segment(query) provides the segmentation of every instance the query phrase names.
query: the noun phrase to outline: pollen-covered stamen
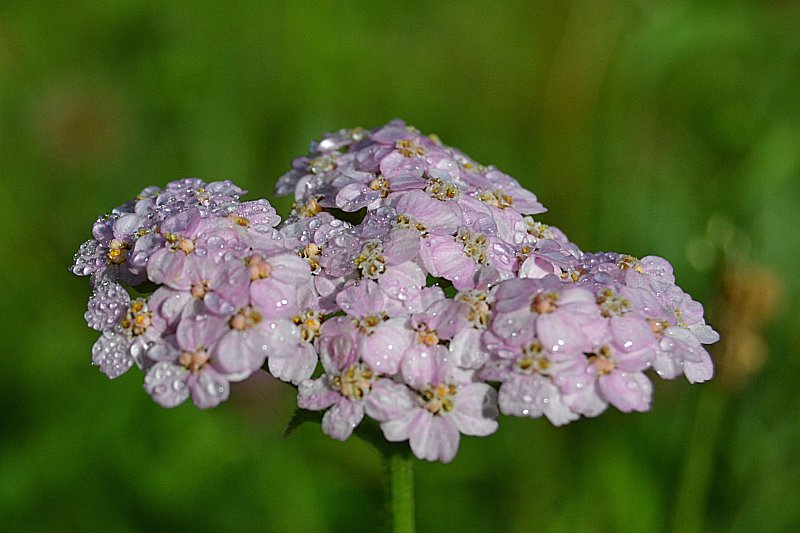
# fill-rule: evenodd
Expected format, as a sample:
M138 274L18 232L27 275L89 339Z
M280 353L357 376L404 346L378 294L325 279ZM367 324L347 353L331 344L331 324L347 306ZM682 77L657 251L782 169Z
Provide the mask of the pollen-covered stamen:
M371 190L379 192L382 198L384 198L389 194L390 190L389 182L387 178L379 174L375 179L370 182L369 187Z
M370 335L373 333L374 328L384 321L388 319L388 315L382 311L380 314L374 315L368 315L361 319L352 319L353 323L361 334Z
M561 279L565 281L570 281L574 283L580 280L585 274L585 270L581 268L569 268L560 274Z
M319 336L322 323L322 313L309 309L307 309L300 314L293 317L293 323L299 327L301 339L304 343L308 344L310 343Z
M478 193L478 198L484 203L498 208L502 210L513 206L513 198L509 195L500 190L495 190L493 191L482 191Z
M210 194L202 187L199 187L195 190L194 195L195 197L201 205L207 206L210 202L211 198Z
M183 252L187 255L191 254L195 249L194 241L190 239L183 238L178 241L177 245L177 249Z
M228 218L235 224L245 228L248 228L250 225L250 221L245 217L232 214Z
M361 252L354 260L355 267L360 271L362 276L371 279L377 279L385 272L386 264L386 258L382 255L383 251L380 241L368 241L362 248Z
M515 361L515 368L518 373L529 375L539 374L544 375L550 375L551 362L547 356L547 352L543 350L541 344L538 339L534 339L531 343L524 346L522 355Z
M330 152L313 159L309 160L307 164L307 169L314 174L329 172L335 169L337 165L338 152Z
M126 259L127 252L130 248L130 244L126 242L114 239L109 244L109 250L107 254L109 262L118 265L124 263Z
M532 302L530 310L535 313L542 314L546 314L554 312L558 307L558 302L559 298L558 294L550 292L544 292L536 295Z
M192 297L203 300L206 295L209 291L209 284L207 280L203 280L199 282L192 285L190 290Z
M517 251L516 257L517 263L521 265L528 258L533 251L533 248L529 245L521 245Z
M396 141L395 146L399 153L405 157L423 156L426 152L425 148L419 144L418 139L403 139Z
M429 328L425 323L421 323L416 327L417 333L417 343L427 346L433 346L439 344L439 339L436 330Z
M127 311L118 324L128 336L138 336L144 334L151 324L152 318L152 313L148 308L144 299L139 298L131 302Z
M482 165L471 160L461 155L456 156L456 161L460 168L469 172L477 171L482 173L488 170L486 166Z
M677 325L682 326L680 327L688 328L688 324L685 321L682 315L681 309L677 307L673 309L673 310L677 323Z
M527 234L537 239L553 239L554 235L549 225L536 221L530 216L525 216L523 219L527 226Z
M616 364L611 350L608 345L604 345L596 352L589 355L589 360L594 367L597 376L610 374L616 367Z
M404 229L407 228L414 229L421 233L423 237L427 235L427 228L421 223L404 214L399 214L396 220L395 227Z
M483 234L477 233L473 233L468 230L461 230L456 238L463 243L465 254L473 259L477 263L483 265L488 264L488 238Z
M614 316L623 316L629 312L631 307L629 300L617 294L610 288L599 290L596 297L596 301L600 307L602 316L607 318Z
M653 334L659 337L663 334L664 330L666 330L670 326L669 322L665 321L659 321L652 319L647 319L647 321Z
M486 329L488 325L491 307L488 301L488 295L485 291L475 290L460 291L454 299L467 303L469 307L467 318L473 327L480 329Z
M322 247L314 243L308 243L305 247L298 251L298 255L307 261L313 274L316 274L320 272L320 267L319 260L322 254Z
M164 236L165 240L170 244L169 250L175 252L179 250L188 255L195 251L195 244L193 240L186 238L174 233L165 233Z
M204 347L200 347L191 352L182 352L178 357L178 363L185 368L195 374L202 370L209 361L209 355Z
M434 415L444 415L451 412L454 408L454 399L458 392L458 386L451 384L440 383L432 386L425 386L418 391L418 399L419 405L427 410Z
M319 203L317 198L310 198L304 203L299 205L296 203L292 203L292 215L302 218L309 218L314 216L321 212L322 208Z
M619 257L617 265L620 270L625 270L632 269L639 273L643 273L645 271L642 267L638 258L628 255L624 255Z
M229 319L229 328L240 331L245 331L259 324L262 320L262 315L251 306L247 306L237 310L237 312Z
M359 362L349 367L339 375L333 377L331 381L331 388L339 392L341 395L350 400L361 400L369 393L376 376L364 363Z
M272 269L271 265L259 254L255 254L245 259L245 266L248 267L251 281L255 281L261 279L265 279L270 277Z
M458 187L439 178L434 178L429 180L428 184L424 189L431 197L441 201L445 201L455 199L459 197L461 192Z

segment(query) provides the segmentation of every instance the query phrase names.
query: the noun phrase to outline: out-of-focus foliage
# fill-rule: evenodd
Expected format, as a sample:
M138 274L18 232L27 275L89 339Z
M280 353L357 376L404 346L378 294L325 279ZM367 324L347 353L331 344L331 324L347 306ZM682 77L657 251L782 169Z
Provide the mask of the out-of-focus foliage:
M265 379L235 387L232 400L214 411L161 410L144 393L136 371L111 383L89 364L95 334L81 321L88 283L67 273L67 265L97 215L151 185L186 176L234 180L259 196L269 195L274 181L320 132L358 125L372 128L398 116L518 178L551 209L545 220L560 226L584 249L663 255L675 264L679 283L720 317L725 356L723 377L706 386L659 382L651 414L621 416L612 412L556 430L544 420L504 420L498 433L486 439L466 438L456 461L449 465L415 464L420 531L790 531L800 529L800 425L796 258L800 252L800 31L800 4L793 2L628 1L624 2L148 2L132 1L32 2L11 0L0 4L0 210L2 356L0 360L0 522L2 530L143 531L150 530L373 531L381 524L380 461L363 442L335 443L310 426L282 439L294 402L292 388Z

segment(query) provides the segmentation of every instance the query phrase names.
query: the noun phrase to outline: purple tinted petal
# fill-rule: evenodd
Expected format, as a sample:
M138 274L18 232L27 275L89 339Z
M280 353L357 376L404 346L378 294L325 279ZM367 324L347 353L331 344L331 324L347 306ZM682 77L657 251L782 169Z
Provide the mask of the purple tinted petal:
M683 366L683 371L687 379L691 383L701 383L710 380L713 376L714 373L713 364L708 352L703 349L700 353L701 362L688 361L684 361Z
M284 381L296 384L311 377L316 367L317 359L317 355L314 349L308 345L297 346L292 353L284 352L270 355L268 361L268 367L271 374L275 377Z
M382 244L384 253L387 259L389 264L398 264L415 259L419 253L420 241L420 235L416 230L410 229L398 229L391 232L388 239Z
M461 387L455 398L455 409L450 413L450 417L459 432L467 435L486 436L496 431L498 424L496 419L498 415L497 404L497 391L489 385L484 383L472 383Z
M499 313L506 313L530 307L534 295L537 289L535 284L530 279L513 279L501 282L496 292L494 309Z
M536 332L534 327L536 316L528 311L529 310L524 308L518 310L506 313L497 313L491 323L491 331L497 338L501 340L509 347L519 347L533 339Z
M640 411L645 411L649 410L652 393L652 383L643 373L637 372L630 373L618 372L612 372L609 374L600 376L598 380L598 387L604 399L623 412Z
M343 441L350 437L353 431L363 419L364 413L364 408L362 403L349 401L346 400L336 404L324 414L322 422L322 429L325 434L337 440Z
M422 415L416 420L409 433L409 441L412 451L418 458L430 461L440 461L444 463L450 463L454 458L459 447L460 434L454 423L446 417L434 416L426 411L421 411Z
M184 350L193 351L202 347L208 348L228 330L226 319L209 313L201 301L195 300L186 306L176 332L179 346Z
M363 280L359 283L351 286L341 291L336 297L336 302L343 311L349 315L355 317L362 318L372 314L378 314L386 308L385 302L386 298L385 294L381 288L376 282L369 280Z
M246 378L261 367L266 359L266 334L256 329L251 329L246 331L230 330L223 335L215 345L211 353L211 358L216 368L226 375L230 381L239 381Z
M172 288L182 290L188 290L191 285L189 279L185 276L184 272L186 260L186 255L181 252L175 252L162 248L153 253L149 260L147 268L148 278L155 283L167 285Z
M96 285L88 303L88 308L84 316L87 323L91 328L100 331L112 328L126 312L131 299L126 291L120 284L107 281L104 281Z
M311 276L309 264L302 258L296 255L283 254L268 258L268 262L272 268L270 276L282 283L294 285L300 285L307 282Z
M254 305L264 318L274 319L285 318L290 318L300 311L297 299L297 287L293 285L282 283L272 279L261 279L252 283L250 287L250 293L251 299Z
M410 434L419 423L420 420L425 418L427 412L417 408L408 411L399 417L382 422L380 426L385 438L391 442L399 442L409 439Z
M388 267L385 273L378 279L378 283L385 292L388 297L401 303L400 308L392 309L389 314L396 316L407 314L409 305L419 294L420 288L425 285L426 278L425 273L415 262L410 261L399 265Z
M517 375L505 382L501 387L499 394L499 405L504 414L522 417L536 418L543 414L556 426L563 425L579 418L578 414L574 413L563 403L559 389L548 379L542 376L521 376Z
M382 375L392 375L397 372L403 355L411 343L412 332L406 328L404 319L396 318L384 322L376 327L371 335L361 336L359 345L362 358L373 371Z
M434 384L438 381L436 378L439 371L439 363L436 358L446 360L447 356L447 351L445 347L440 345L429 346L419 345L408 349L402 362L401 369L405 382L413 388L418 389L424 385L429 384Z
M368 184L360 182L355 182L345 186L336 194L335 202L337 207L347 212L354 212L367 206L381 197L379 191L371 189Z
M114 330L105 330L92 347L92 363L100 368L101 371L111 379L115 379L129 370L134 363L133 359L129 353L130 342L124 335L116 333Z
M228 380L223 376L207 366L198 374L190 376L187 381L191 394L193 402L197 407L203 409L215 407L220 403L228 398L230 391L230 386Z
M449 299L443 299L433 303L422 314L416 315L430 328L436 331L439 339L450 339L458 332L464 329L468 325L467 315L469 311L469 307L466 303Z
M489 356L481 340L482 332L472 328L467 328L456 334L450 341L449 345L450 357L456 365L465 368L477 369L483 366L487 360Z
M332 390L329 386L329 380L327 375L315 380L307 379L302 381L298 386L298 395L297 399L299 408L316 411L326 409L341 400L342 396L337 392Z
M131 213L122 216L114 223L113 230L115 238L123 240L134 234L138 229L147 225L147 218Z
M189 371L182 367L178 366L166 361L162 361L152 366L146 375L144 385L145 389L158 404L166 408L171 408L181 404L189 397L190 391L186 384L189 375Z
M153 293L148 301L148 306L154 311L153 322L154 326L160 327L164 330L175 327L185 308L188 304L194 301L193 297L188 293L183 291L179 291L162 286Z
M586 340L582 332L571 316L564 312L555 312L551 313L539 315L536 321L536 333L544 348L549 351L555 353L560 351L573 352L578 352L583 351L586 347Z
M405 385L401 383L396 383L388 379L378 379L373 385L370 393L365 400L365 408L368 415L379 422L384 422L402 418L417 409L416 394ZM406 436L396 440L405 440Z
M629 352L637 351L645 349L653 349L655 344L655 338L648 323L643 319L639 317L630 315L619 317L615 316L610 318L610 330L616 344L623 350Z

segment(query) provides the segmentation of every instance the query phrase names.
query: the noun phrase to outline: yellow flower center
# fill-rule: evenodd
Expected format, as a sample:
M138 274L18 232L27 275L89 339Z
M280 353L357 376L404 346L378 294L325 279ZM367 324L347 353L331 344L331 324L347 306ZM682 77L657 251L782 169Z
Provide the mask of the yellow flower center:
M295 315L292 319L294 324L300 327L300 335L303 342L310 343L319 336L322 323L322 314L308 309L299 315Z
M405 157L423 156L426 152L416 139L403 139L396 141L395 148Z
M331 384L331 388L340 392L345 397L351 400L362 400L370 390L375 377L372 371L363 363L357 363L347 368L342 374L333 377Z
M441 415L451 412L454 408L454 399L458 391L458 386L451 384L440 383L432 386L427 386L420 389L418 398L419 404L431 413L435 415Z
M251 306L247 306L239 309L229 320L229 328L241 331L245 331L253 327L262 321L262 315Z
M179 355L178 362L185 368L196 374L206 365L209 359L209 355L202 347L192 352L184 352Z
M531 311L540 314L546 314L554 312L558 307L558 294L550 292L537 294L534 298L531 307Z
M386 266L386 259L382 254L382 247L380 241L371 241L364 244L360 254L354 260L355 267L360 271L362 276L371 279L377 279L384 273Z
M251 282L252 281L269 278L271 274L272 266L259 254L254 254L245 260L245 263L249 270Z
M109 244L109 251L107 255L109 262L118 265L126 261L127 250L131 249L128 243L115 239L113 239Z

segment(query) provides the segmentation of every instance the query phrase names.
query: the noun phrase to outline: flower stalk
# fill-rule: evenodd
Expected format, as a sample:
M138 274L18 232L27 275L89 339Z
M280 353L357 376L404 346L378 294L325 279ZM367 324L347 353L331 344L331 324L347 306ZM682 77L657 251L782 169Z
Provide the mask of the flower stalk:
M387 532L394 533L413 533L415 529L415 514L413 476L413 459L407 451L384 451L382 459L384 486L385 510L387 517Z

